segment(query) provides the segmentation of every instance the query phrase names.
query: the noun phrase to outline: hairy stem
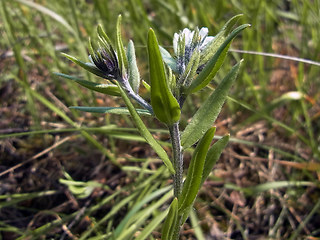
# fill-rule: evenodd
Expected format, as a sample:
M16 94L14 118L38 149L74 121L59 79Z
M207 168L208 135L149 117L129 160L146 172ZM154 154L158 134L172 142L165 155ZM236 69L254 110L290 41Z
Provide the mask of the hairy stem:
M180 138L179 126L179 122L178 122L176 123L175 123L171 126L169 126L169 130L172 144L173 158L173 165L176 172L176 173L177 174L173 175L174 187L174 196L178 198L178 202L180 200L179 197L181 193L183 184L182 180L183 174L183 155ZM177 240L179 239L181 222L179 219L174 227L174 232L172 240Z
M175 123L171 126L169 126L170 135L172 144L173 158L173 165L176 172L177 173L173 176L174 184L174 196L178 198L179 200L179 196L182 190L182 186L183 166L182 149L180 140L179 123Z

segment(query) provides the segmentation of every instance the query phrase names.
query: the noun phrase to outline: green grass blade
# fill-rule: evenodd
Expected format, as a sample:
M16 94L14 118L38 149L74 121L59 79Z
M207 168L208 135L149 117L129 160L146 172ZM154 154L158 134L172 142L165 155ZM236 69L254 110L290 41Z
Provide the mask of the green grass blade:
M41 5L34 2L29 1L25 0L14 0L29 7L37 10L50 17L60 23L69 31L74 35L76 36L77 34L64 18L55 12Z
M197 240L204 240L206 239L201 228L199 219L198 218L195 212L196 211L192 209L190 212L190 218L192 226L194 230L194 234L195 234Z
M227 189L231 189L241 191L248 195L254 195L263 192L280 188L300 187L308 187L306 186L313 187L318 187L316 186L318 185L313 182L305 181L277 181L273 182L269 182L257 185L258 186L250 187L240 187L233 184L226 184L223 186Z
M160 226L161 226L161 223L168 213L168 210L160 212L146 227L143 228L143 229L135 239L136 240L143 240L147 239L154 230Z
M165 187L156 191L149 195L141 201L135 204L135 206L130 210L126 216L121 222L115 230L113 234L113 236L115 239L119 239L116 237L119 237L121 233L125 230L125 227L132 216L138 212L143 206L157 197L167 192L173 187L169 186L166 186L168 187Z

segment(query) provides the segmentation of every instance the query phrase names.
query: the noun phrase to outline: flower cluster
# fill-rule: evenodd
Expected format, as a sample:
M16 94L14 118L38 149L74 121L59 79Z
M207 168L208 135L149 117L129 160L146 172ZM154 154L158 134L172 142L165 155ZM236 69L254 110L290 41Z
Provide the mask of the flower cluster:
M197 28L193 31L187 28L184 29L178 33L174 33L173 43L173 47L174 51L177 61L177 70L180 75L183 74L192 56L195 52L201 53L207 46L210 43L214 40L214 36L208 36L208 28L203 27L200 30Z
M89 54L89 59L91 62L93 64L104 74L106 79L112 80L114 79L118 79L122 76L119 70L119 64L117 58L116 52L111 48L111 49L101 47L96 50L97 51L92 51L90 55Z

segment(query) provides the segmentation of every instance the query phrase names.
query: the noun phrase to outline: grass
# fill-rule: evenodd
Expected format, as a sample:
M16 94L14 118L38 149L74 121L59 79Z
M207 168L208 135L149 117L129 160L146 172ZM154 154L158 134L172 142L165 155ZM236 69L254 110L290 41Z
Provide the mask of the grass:
M1 0L0 5L0 103L0 238L5 239L107 239L113 231L119 239L160 239L159 224L163 219L171 196L169 175L135 129L129 117L78 112L68 106L124 106L117 98L91 92L54 74L58 72L79 76L94 82L100 81L71 64L59 53L63 52L87 60L87 38L93 37L97 25L102 24L106 32L114 39L116 18L120 12L123 16L123 28L124 40L133 39L137 49L137 56L142 78L148 82L146 55L146 36L150 25L155 30L162 45L170 51L173 33L185 27L206 26L212 36L233 15L244 13L243 22L252 24L233 44L227 61L211 85L211 89L230 68L234 60L245 59L244 66L221 115L216 122L218 136L231 132L231 142L200 193L193 212L181 235L183 239L288 239L320 239L318 224L320 217L319 203L320 135L320 70L319 66L320 38L320 4L319 0L265 1L238 0L226 1L144 1L140 0L108 1L99 0L85 1L65 0L53 1ZM191 116L207 95L209 89L205 89L197 96L186 100L184 122ZM169 153L168 134L159 123L144 117L145 121Z

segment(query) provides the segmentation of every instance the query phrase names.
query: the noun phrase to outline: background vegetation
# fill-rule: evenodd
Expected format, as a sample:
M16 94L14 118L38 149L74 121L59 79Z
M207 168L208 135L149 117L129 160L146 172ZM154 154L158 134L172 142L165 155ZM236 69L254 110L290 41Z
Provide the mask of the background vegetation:
M137 48L137 56L142 78L148 82L147 68L146 35L150 26L155 29L162 45L171 51L173 33L185 27L208 26L210 35L215 35L228 18L240 13L244 13L243 22L253 24L233 44L228 59L211 85L215 85L237 59L245 59L240 75L216 124L219 136L230 132L232 140L200 193L193 212L182 234L184 239L320 239L320 193L319 189L320 151L320 74L319 54L320 46L320 1L316 0L214 0L193 1L129 0L58 0L54 1L0 0L0 182L0 239L106 239L110 232L118 231L118 239L160 239L159 224L164 219L171 193L168 187L171 183L168 173L134 128L129 118L72 111L68 106L124 106L119 99L91 92L53 73L58 72L77 76L94 81L99 80L84 72L60 55L62 51L87 61L87 39L95 36L96 26L100 23L114 40L116 17L122 13L124 40L133 39ZM144 118L146 122L169 153L168 135L161 124ZM186 103L184 121L188 120L207 95L208 88ZM279 56L264 56L272 52ZM286 55L301 59L286 59Z

